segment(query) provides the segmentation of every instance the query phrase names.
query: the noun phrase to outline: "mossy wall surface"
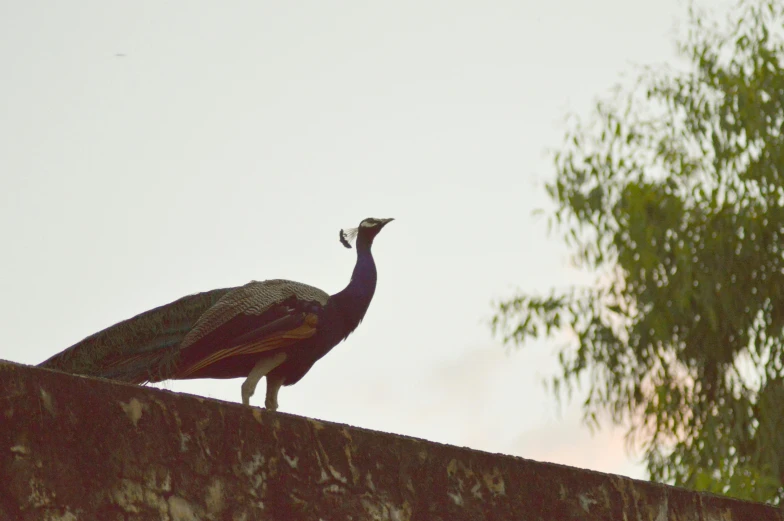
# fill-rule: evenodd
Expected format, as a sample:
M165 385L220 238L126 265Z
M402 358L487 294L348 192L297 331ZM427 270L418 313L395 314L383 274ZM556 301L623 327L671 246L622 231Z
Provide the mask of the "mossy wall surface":
M247 520L530 520L549 521L592 520L784 521L778 509L580 469L488 453L253 408L166 391L68 375L49 370L0 362L0 520Z

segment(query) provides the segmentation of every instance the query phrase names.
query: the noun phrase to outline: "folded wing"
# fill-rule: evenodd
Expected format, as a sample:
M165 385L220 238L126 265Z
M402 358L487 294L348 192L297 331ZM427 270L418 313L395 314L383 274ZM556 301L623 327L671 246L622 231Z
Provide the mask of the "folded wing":
M267 354L287 349L317 333L320 315L329 298L325 292L311 286L286 280L272 280L261 282L251 282L227 294L202 315L177 349L176 358L171 364L174 368L170 377L176 379L205 378L231 378L247 376L256 363Z

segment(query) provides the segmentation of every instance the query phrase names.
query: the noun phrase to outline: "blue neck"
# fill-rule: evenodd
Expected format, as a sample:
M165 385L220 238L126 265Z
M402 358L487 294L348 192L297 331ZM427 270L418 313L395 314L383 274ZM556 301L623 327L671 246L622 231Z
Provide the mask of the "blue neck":
M343 316L347 334L355 329L361 321L367 310L374 294L377 278L376 266L370 250L370 245L362 244L357 244L357 259L350 282L343 290L333 296L331 300L335 303L337 309Z

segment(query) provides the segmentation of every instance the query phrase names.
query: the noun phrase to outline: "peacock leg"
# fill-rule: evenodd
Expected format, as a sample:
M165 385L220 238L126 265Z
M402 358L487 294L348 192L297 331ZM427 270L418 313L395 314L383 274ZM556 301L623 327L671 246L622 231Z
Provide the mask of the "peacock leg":
M286 360L286 353L279 353L269 358L265 357L256 364L250 372L246 379L241 386L242 400L244 405L249 405L249 399L254 393L257 385L261 378L262 378Z
M278 376L274 377L267 375L267 384L265 404L266 409L272 411L276 411L278 407L278 403L277 398L278 392L284 381L282 377Z

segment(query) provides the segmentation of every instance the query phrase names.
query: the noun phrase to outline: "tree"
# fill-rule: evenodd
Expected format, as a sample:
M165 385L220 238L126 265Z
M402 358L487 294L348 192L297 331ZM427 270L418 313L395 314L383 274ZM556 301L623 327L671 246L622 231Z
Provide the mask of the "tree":
M634 85L600 102L587 126L578 121L567 131L564 147L553 156L557 176L545 189L556 206L549 218L572 251L577 265L596 274L595 286L539 295L521 294L498 304L492 328L504 341L519 345L530 339L569 329L576 340L559 348L560 371L552 380L555 395L568 394L583 381L588 387L583 409L586 422L595 427L605 420L628 427L628 441L642 449L651 479L751 499L778 503L784 496L784 142L784 2L743 0L723 24L691 6L687 31L677 47L690 66L684 71L671 68L643 69Z

